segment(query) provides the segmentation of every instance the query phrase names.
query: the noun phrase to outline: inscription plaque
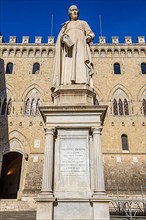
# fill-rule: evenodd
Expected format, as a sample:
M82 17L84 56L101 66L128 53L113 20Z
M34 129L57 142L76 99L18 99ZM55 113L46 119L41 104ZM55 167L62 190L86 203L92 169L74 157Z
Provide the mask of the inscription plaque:
M55 195L60 196L65 192L67 193L66 196L69 196L78 197L80 193L87 195L89 193L90 187L89 163L89 143L88 130L71 130L67 131L63 129L58 129L58 139L56 140L55 155L56 160L55 181L55 190L57 194ZM76 193L72 195L72 192L76 192Z
M87 151L86 147L86 143L85 140L78 140L74 141L67 139L66 140L62 140L61 145L61 151L60 166L60 170L64 175L73 176L75 175L80 176L84 175L84 172L85 174L87 168L86 158Z

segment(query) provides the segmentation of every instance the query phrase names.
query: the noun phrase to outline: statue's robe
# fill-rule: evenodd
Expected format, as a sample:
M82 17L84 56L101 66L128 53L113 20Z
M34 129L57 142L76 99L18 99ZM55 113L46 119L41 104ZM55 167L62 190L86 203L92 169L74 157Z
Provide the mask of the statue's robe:
M55 56L53 71L52 87L56 88L56 87L60 85L77 84L87 84L91 86L92 88L93 63L92 65L91 58L91 54L90 50L89 45L86 41L86 39L89 35L92 39L94 38L94 34L87 23L85 21L77 20L76 21L72 21L66 22L59 33L56 45ZM68 34L74 46L68 47L66 44L62 43L61 36L62 38L63 34Z

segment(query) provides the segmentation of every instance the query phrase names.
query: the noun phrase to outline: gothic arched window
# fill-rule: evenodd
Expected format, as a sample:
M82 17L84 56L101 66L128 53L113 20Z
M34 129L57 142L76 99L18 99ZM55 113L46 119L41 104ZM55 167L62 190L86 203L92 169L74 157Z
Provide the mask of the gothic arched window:
M118 63L114 63L114 74L121 74L120 64Z
M32 74L38 74L40 70L40 64L38 63L34 63L33 66Z
M143 99L142 105L143 107L143 112L145 116L146 114L146 99Z
M8 63L6 67L6 74L12 74L13 70L13 63Z
M10 115L12 106L12 100L10 98L7 106L7 115Z
M120 98L118 103L119 109L119 115L123 115L123 103L121 99Z
M118 100L114 99L113 104L113 109L114 115L118 115L118 112L117 101Z
M28 98L25 104L25 113L26 115L30 115L30 102L29 98Z
M5 115L6 111L7 104L7 100L5 98L2 105L1 115Z
M122 150L129 150L128 143L128 138L126 134L122 134L121 137L122 146Z
M129 110L128 103L127 99L124 99L124 111L125 115L129 115Z
M35 88L32 89L28 92L26 97L24 98L25 102L25 111L24 111L26 115L36 116L36 115L38 116L39 114L38 107L40 104L40 102L41 98L40 100L41 95L39 91Z
M141 63L141 70L142 74L146 74L146 63Z

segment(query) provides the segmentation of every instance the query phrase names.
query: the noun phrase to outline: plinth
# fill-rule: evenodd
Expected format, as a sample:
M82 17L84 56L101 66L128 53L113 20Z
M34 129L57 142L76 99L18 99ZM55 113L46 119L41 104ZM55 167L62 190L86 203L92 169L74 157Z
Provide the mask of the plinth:
M93 105L95 97L94 91L86 85L75 85L71 86L62 86L58 88L53 92L52 96L54 100L54 105L50 106L41 106L40 109L45 125L46 138L44 162L43 172L42 189L40 194L37 199L38 204L37 213L37 220L109 220L109 201L105 191L104 176L103 159L101 147L101 132L107 108L107 106L97 106ZM69 104L67 106L67 100Z

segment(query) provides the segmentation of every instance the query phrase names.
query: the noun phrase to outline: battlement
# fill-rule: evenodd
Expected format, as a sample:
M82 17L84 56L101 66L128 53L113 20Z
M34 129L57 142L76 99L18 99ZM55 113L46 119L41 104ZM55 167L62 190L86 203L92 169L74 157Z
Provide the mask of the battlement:
M29 39L31 38L28 36L24 36L22 37L22 41L21 43L17 43L17 37L12 35L9 39L9 43L4 43L3 38L4 37L0 36L0 44L1 48L0 53L1 57L41 57L54 57L55 51L55 44L53 35L48 37L48 42L46 43L42 43L42 37L40 36L35 37L35 41L34 43L30 43ZM112 57L110 56L117 57L146 57L145 37L140 35L137 39L137 43L132 43L132 37L128 36L124 38L124 43L119 43L119 39L116 35L112 37L112 42L110 43L106 43L106 37L102 36L99 37L99 42L97 43L92 43L90 48L92 56L93 57Z
M120 45L122 44L129 45L133 44L132 39L132 37L130 36L125 36L124 39L124 43L120 43L119 41L119 37L117 36L112 36L111 39L111 43L107 43L106 41L106 37L104 36L99 36L98 41L97 45L98 44L112 44L116 45L120 44ZM28 36L24 36L23 35L21 44L25 45L30 44L30 37ZM36 35L35 40L33 44L39 45L42 44L42 45L45 43L42 43L42 38L41 36L37 36ZM15 36L11 36L10 35L8 44L17 44L17 37ZM140 44L145 44L145 37L143 36L138 36L137 38L137 42L135 43ZM54 36L48 36L48 40L47 44L52 45L56 44L55 43L54 40ZM3 36L0 36L0 43L4 43L4 39Z

